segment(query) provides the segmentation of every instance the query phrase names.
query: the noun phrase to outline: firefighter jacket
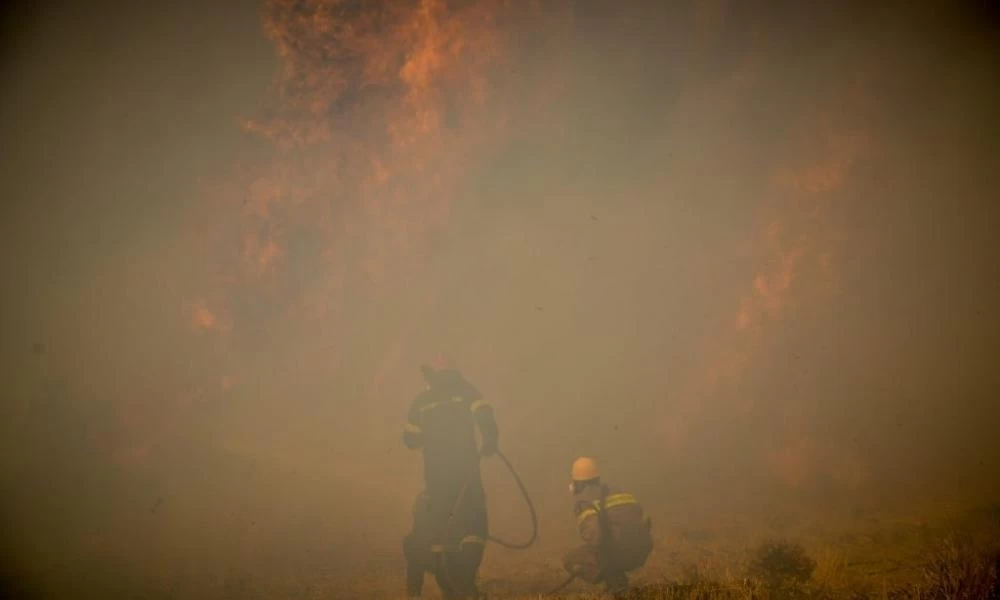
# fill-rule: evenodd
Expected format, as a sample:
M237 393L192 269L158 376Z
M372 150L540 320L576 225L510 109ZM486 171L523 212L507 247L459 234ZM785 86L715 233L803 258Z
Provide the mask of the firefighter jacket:
M480 452L476 440L476 427L482 436L482 453L489 455L496 451L498 443L498 430L491 405L483 399L483 395L456 370L444 370L435 372L428 389L418 395L412 402L403 434L403 442L409 449L423 449L425 475L431 488L436 488L435 475L449 474L453 477L459 473L477 473Z
M617 491L606 485L588 485L574 496L574 511L580 536L587 545L597 550L607 558L612 558L621 570L630 570L642 566L652 549L651 523L642 506L631 493Z

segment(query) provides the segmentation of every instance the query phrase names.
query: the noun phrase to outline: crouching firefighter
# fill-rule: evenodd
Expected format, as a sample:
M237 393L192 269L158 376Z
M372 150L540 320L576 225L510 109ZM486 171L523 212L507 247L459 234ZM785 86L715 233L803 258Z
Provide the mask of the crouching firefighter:
M422 449L425 486L427 497L427 530L426 545L431 553L433 570L446 598L475 598L479 596L476 580L489 532L485 493L480 473L480 456L492 456L498 450L498 430L491 406L483 400L482 394L457 371L440 358L431 366L421 366L427 388L412 401L403 436L404 444L411 449ZM477 426L482 438L482 448L477 447L476 434Z
M626 591L628 584L627 572L643 567L652 549L651 521L640 504L632 494L619 491L602 483L597 463L592 458L580 457L573 464L571 489L578 529L584 544L567 552L564 558L564 567L571 575L593 584L604 583L608 592L617 594Z

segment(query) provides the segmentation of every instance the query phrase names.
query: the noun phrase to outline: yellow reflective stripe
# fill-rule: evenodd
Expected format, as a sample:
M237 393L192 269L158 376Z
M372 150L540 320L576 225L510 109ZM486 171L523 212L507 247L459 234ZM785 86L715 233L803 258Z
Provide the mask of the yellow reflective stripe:
M436 401L427 404L419 408L417 412L426 412L434 409L440 406L447 404L449 401ZM451 403L462 403L465 399L459 396L457 396L450 399Z
M426 412L440 406L441 402L433 402L419 408L418 411L421 412Z
M432 553L441 553L445 552L445 546L443 545L432 545L430 549Z
M472 403L470 407L470 411L474 413L481 408L490 406L489 402L481 399Z
M404 431L409 433L420 434L422 433L422 429L418 426L411 423L407 423L404 427Z
M585 508L577 517L577 522L579 526L584 520L590 516L598 514L598 510L594 508Z
M609 509L618 506L629 504L635 504L638 502L631 493L620 493L608 496L605 500L605 508ZM595 504L599 505L599 501Z
M607 496L605 499L605 509L609 509L618 506L638 503L632 494L626 493L620 493ZM577 523L580 524L588 517L592 515L597 515L600 509L600 500L592 501L592 506L585 509L577 516Z
M485 545L485 541L483 537L473 535L469 535L462 538L461 543L462 545L467 544L474 544Z

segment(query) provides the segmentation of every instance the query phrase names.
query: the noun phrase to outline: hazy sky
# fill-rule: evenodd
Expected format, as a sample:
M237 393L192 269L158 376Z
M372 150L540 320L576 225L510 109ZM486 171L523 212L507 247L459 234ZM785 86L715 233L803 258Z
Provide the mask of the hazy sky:
M350 559L396 552L420 478L418 458L398 441L408 402L421 386L418 364L443 350L496 405L503 447L532 487L553 547L571 539L563 479L575 454L596 454L612 478L638 490L666 521L682 507L714 506L741 489L744 505L827 502L827 508L937 495L987 500L997 494L1000 289L996 258L998 155L997 16L979 7L837 4L821 11L785 1L763 12L719 0L643 8L648 3L443 1L120 4L116 7L48 5L4 21L0 117L3 217L4 485L4 539L14 578L32 583L82 564L123 565L141 554L149 567L137 579L170 579L196 548L204 570L324 547L347 532L364 532L371 546ZM498 529L523 529L524 514L499 464L485 469Z

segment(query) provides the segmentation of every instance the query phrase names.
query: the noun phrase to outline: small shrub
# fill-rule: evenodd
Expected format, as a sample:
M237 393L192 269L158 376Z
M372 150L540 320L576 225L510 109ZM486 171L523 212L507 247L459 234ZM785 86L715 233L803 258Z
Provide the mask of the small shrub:
M810 578L816 566L816 562L808 556L800 545L779 541L770 541L762 544L754 551L748 567L748 576L758 580L770 591L793 597Z
M943 541L935 550L924 568L923 573L926 584L926 596L938 600L1000 600L1000 549L995 544L985 547L978 545L968 537L953 536Z

